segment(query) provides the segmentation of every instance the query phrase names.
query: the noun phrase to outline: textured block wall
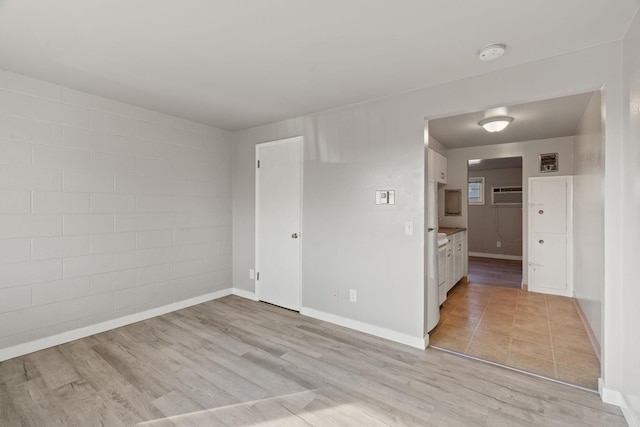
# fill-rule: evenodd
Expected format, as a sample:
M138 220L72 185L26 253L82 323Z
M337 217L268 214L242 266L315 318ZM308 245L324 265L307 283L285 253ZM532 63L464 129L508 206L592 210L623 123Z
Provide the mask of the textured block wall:
M231 287L231 138L228 132L0 70L0 349Z

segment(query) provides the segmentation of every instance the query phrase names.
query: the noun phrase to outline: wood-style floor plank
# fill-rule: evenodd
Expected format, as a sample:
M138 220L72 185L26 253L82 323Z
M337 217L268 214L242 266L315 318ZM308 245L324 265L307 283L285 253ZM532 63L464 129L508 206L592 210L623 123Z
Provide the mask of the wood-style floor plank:
M118 425L159 426L374 426L565 425L570 424L615 426L626 425L619 409L602 403L596 394L431 349L422 351L303 316L278 307L230 296L25 356L0 363L0 426L67 426Z
M469 281L478 284L489 284L495 286L500 286L520 289L522 284L522 277L523 265L522 261L512 260L496 259L470 256L468 259L468 267Z

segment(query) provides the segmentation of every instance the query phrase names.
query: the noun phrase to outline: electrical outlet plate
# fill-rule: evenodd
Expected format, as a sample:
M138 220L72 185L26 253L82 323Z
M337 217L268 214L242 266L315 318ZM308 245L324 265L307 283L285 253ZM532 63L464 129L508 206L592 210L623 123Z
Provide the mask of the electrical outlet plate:
M405 221L404 234L407 235L413 235L414 228L413 225L414 225L412 221L407 221L406 223Z
M351 289L350 290L350 295L349 293L350 298L350 302L357 302L357 290Z

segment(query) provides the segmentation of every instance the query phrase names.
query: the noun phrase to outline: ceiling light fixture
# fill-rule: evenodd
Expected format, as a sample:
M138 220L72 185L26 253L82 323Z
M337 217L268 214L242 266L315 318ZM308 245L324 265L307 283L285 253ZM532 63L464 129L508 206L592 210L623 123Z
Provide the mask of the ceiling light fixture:
M499 132L503 130L513 121L513 117L505 116L495 116L497 117L492 117L481 120L478 124L483 127L486 131L491 132Z
M497 59L504 55L506 49L506 45L498 43L499 44L491 44L487 45L480 49L478 56L480 60L485 61L489 61Z

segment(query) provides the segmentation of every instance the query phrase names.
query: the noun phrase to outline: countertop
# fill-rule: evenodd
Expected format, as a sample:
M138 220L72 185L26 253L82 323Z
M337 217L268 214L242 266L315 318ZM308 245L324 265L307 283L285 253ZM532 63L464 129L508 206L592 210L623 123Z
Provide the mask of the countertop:
M452 235L459 232L466 231L466 228L462 227L442 227L438 228L438 233L444 233L448 236Z

